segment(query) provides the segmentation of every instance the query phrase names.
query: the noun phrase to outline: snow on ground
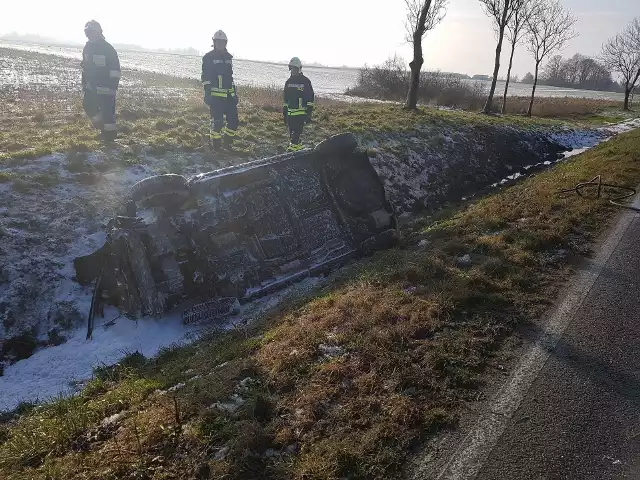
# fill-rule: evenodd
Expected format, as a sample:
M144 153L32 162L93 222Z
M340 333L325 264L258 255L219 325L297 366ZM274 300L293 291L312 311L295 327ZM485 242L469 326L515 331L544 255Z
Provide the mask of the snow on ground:
M565 153L565 158L576 156L603 142L608 140L619 134L633 130L640 127L640 118L632 118L622 122L608 125L592 130L578 130L568 129L549 135L552 140L565 147L572 150Z
M552 134L548 137L553 141L562 146L568 149L590 148L602 142L603 140L611 135L610 133L602 130L580 130L566 129Z
M610 134L618 134L627 132L635 129L640 127L640 118L633 118L616 124L610 125L605 126L607 127L602 127L602 129L612 133Z
M86 329L82 327L75 329L64 344L41 349L30 357L5 368L4 375L0 377L0 412L13 410L23 401L36 403L43 402L58 396L74 394L81 388L82 384L91 378L94 367L114 364L130 353L138 352L147 357L155 356L164 347L186 344L195 340L210 327L204 326L185 326L181 320L181 309L157 319L143 318L134 321L120 316L115 308L106 308L105 319L98 319L92 340L86 340ZM228 329L243 325L291 297L303 295L323 282L322 278L310 277L275 294L242 306L238 314L228 318L222 328ZM112 319L116 319L112 326L107 326Z
M39 350L29 358L5 368L4 374L0 379L0 411L13 409L22 401L34 402L45 401L53 397L74 393L79 382L89 379L95 366L114 364L126 355L137 351L146 356L155 355L161 347L185 341L188 334L193 333L194 329L189 330L183 326L178 314L159 319L142 319L136 322L123 318L118 319L114 325L106 329L97 328L93 340L86 341L86 328L77 328L64 344ZM106 319L118 317L117 311L111 308Z

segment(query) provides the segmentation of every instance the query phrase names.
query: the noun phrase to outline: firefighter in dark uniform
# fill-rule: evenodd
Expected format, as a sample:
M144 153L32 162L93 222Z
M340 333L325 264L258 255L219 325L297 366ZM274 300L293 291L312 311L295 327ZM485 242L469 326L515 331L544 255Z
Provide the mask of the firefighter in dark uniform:
M213 50L204 55L202 63L202 83L204 87L204 101L210 107L211 119L210 137L212 146L215 150L219 150L223 143L225 147L231 149L237 133L238 123L238 97L233 78L233 67L232 63L233 57L227 50L227 35L220 29L213 35ZM226 115L226 126L224 126L224 119Z
M88 40L83 50L82 69L82 85L84 93L83 106L86 113L96 128L101 130L103 140L109 142L114 140L117 136L116 117L116 95L121 75L119 58L116 51L104 38L100 24L93 19L85 25L84 31Z
M287 151L298 151L304 148L300 142L300 138L305 124L311 122L314 105L314 91L310 80L302 74L302 63L298 57L293 57L289 63L289 69L291 73L290 78L286 81L284 89L284 103L283 110L284 122L288 126L290 135L290 143Z

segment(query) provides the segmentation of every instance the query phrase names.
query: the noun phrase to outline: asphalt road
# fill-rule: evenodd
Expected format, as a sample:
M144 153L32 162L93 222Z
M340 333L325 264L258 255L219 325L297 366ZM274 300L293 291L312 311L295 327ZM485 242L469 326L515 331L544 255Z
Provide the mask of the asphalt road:
M574 480L640 479L640 217L636 217L629 226L605 266L545 364L477 475L477 480Z

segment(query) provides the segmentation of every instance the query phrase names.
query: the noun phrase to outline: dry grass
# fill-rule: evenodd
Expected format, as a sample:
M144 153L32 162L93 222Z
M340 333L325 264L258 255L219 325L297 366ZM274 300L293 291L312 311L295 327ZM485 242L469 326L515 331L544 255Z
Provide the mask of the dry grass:
M622 102L606 100L582 98L558 97L541 97L535 99L533 111L533 116L547 118L563 118L586 117L594 115L608 109L622 109ZM507 104L507 113L517 115L525 115L528 110L530 98L526 97L508 97ZM503 100L498 100L497 104L501 105ZM500 110L497 106L495 110Z
M462 79L449 74L443 74L431 71L423 71L420 76L418 99L421 104L435 105L472 110L480 110L486 100L486 88L480 83L469 83ZM347 90L346 94L358 97L395 101L404 103L410 84L410 74L403 59L396 56L389 58L382 66L366 67L359 70L357 83L354 87Z
M100 381L78 398L31 411L0 429L0 477L11 479L212 478L247 479L398 479L406 455L426 438L455 423L463 403L475 397L485 378L503 361L504 345L517 326L533 320L552 302L571 269L569 258L586 253L590 243L617 213L607 202L557 196L556 191L601 173L607 181L630 185L640 184L640 131L622 136L520 184L461 209L430 217L406 231L403 246L346 268L313 297L288 306L246 329L229 332L187 347L166 350L157 358L99 372ZM137 382L146 382L117 410L111 408L113 398ZM101 418L121 409L126 415L112 428L99 427ZM147 395L151 385L180 388ZM457 258L469 254L471 265L462 265ZM31 441L34 432L47 441ZM429 242L427 247L417 246L421 238ZM58 428L71 423L79 428Z

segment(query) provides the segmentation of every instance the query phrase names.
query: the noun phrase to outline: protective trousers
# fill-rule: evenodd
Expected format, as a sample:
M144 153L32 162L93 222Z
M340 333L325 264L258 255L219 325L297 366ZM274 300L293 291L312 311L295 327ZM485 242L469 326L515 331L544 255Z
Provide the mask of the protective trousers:
M92 122L94 126L101 131L105 140L110 140L115 139L117 134L116 115L116 95L98 94L94 92L85 90L83 101L83 107L85 112Z
M231 145L237 134L238 124L237 96L220 97L212 96L210 104L211 124L210 137L214 146L219 145L223 137L226 145ZM226 116L226 128L223 124Z
M300 138L302 134L304 128L306 116L289 116L287 120L287 124L289 129L290 139L290 144L288 148L289 151L296 151L301 150L305 147L300 143Z

